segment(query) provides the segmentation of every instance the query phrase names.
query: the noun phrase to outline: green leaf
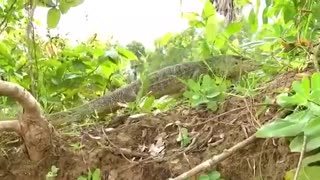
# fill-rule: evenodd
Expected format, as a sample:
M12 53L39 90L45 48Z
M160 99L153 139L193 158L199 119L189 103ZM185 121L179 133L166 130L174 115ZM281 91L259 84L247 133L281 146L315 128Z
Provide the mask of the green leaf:
M219 180L221 175L220 174L218 171L213 171L208 174L208 175L210 178L210 180Z
M293 4L291 3L287 3L283 8L283 18L285 23L289 23L287 22L294 20L297 13L296 14L296 10Z
M2 42L0 42L0 55L4 56L6 58L10 59L11 57L11 53L10 55L9 49L8 49L6 44Z
M196 107L202 104L206 104L210 102L208 99L204 98L201 96L199 97L201 98L194 100L193 100L191 105L192 107Z
M101 180L101 173L100 169L96 169L93 173L92 176L92 180Z
M276 98L276 100L277 104L278 104L283 107L289 107L295 105L303 105L307 104L308 100L304 97L299 94L296 94L292 96L288 96L288 94L286 93L285 93L278 95Z
M142 101L139 105L139 106L143 112L151 112L152 108L153 108L153 104L155 100L155 97L153 96L148 96L150 97L146 97L142 98Z
M207 104L207 108L214 112L217 111L218 107L218 105L216 101L209 101Z
M305 151L308 152L309 152L319 147L320 147L320 134L317 134L313 136L308 136L307 139L306 147ZM303 143L303 135L299 135L292 140L290 144L290 148L292 152L301 152Z
M319 179L320 166L305 166L300 169L299 175L297 179L300 180L315 180ZM283 179L289 180L293 180L296 169L294 169L287 172L286 171L285 178Z
M304 128L305 123L294 123L289 121L279 120L265 125L260 128L256 133L256 137L260 138L279 137L286 137L295 136L301 133L303 126Z
M191 139L189 135L188 130L185 128L181 128L180 134L181 138L180 136L181 140L181 146L184 147L185 147L191 143Z
M292 84L292 89L297 93L298 93L303 96L307 99L309 98L310 94L310 82L309 78L305 77L302 77L304 78L300 81L302 82L294 81Z
M58 24L60 20L61 14L60 10L59 10L56 8L52 8L50 9L49 10L47 16L47 24L48 28L52 29L57 27Z
M319 89L312 91L310 94L310 99L309 97L310 101L311 101L315 103L320 104L320 89Z
M211 93L206 95L206 97L210 99L213 98L214 98L220 95L222 93L220 92L213 92Z
M315 118L311 120L310 121L304 128L303 131L305 135L310 136L317 134L320 132L320 117L316 117L318 118Z
M315 115L316 116L320 116L320 106L312 102L308 102L308 107L311 113Z
M70 4L65 1L67 0L60 0L59 8L62 14L66 14L69 10L71 8Z
M161 36L160 42L159 42L161 47L166 46L173 35L170 31L169 33L165 34L162 38Z
M254 11L253 8L250 12L248 19L249 22L251 26L249 27L251 27L251 31L253 32L257 32L256 31L258 27L257 16Z
M263 17L262 15L263 20L263 24L268 24L268 18L267 14L268 10L268 7L266 7L265 9L264 7L263 13Z
M215 17L216 16L210 16L207 21L206 25L205 34L206 40L212 43L215 39L217 35L218 30L218 26L217 21Z
M304 158L302 161L302 166L307 166L312 163L317 162L319 162L320 160L320 153L318 153L313 155L312 155Z
M117 48L117 50L118 54L130 60L138 60L138 59L134 53L129 50L121 48Z
M215 8L212 3L208 0L205 2L204 8L202 13L202 17L203 19L207 19L208 18L216 15L216 11Z
M83 0L69 0L68 2L70 6L75 7L80 5L85 1Z
M198 83L191 79L188 79L187 84L188 88L192 90L192 91L199 92L201 89L200 83Z
M198 13L194 12L185 12L182 14L182 18L184 18L190 21L193 21L198 19L199 15Z
M313 73L311 77L311 88L313 91L318 90L320 90L320 74L318 71L317 73ZM320 13L316 13L319 14L320 16ZM320 96L319 97L320 99Z
M228 36L232 35L238 32L242 29L243 23L239 22L234 22L230 24L227 26L225 33L226 32L227 35L228 33Z

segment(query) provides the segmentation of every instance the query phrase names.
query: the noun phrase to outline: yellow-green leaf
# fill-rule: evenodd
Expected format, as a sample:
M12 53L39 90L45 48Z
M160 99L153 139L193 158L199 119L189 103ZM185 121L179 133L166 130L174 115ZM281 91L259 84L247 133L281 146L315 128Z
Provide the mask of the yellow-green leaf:
M60 0L59 8L62 14L66 14L69 10L71 8L70 4L65 1L67 0Z
M217 23L215 16L210 16L207 21L205 32L206 40L210 42L213 42L215 39L217 35L218 26Z
M85 1L83 0L69 0L68 3L71 7L75 7L80 5Z
M52 29L57 27L58 24L61 16L61 14L60 10L59 10L56 8L52 8L50 9L49 10L47 16L47 24L48 28Z
M11 57L8 49L5 43L1 42L0 43L0 55L5 56L3 57L10 58Z

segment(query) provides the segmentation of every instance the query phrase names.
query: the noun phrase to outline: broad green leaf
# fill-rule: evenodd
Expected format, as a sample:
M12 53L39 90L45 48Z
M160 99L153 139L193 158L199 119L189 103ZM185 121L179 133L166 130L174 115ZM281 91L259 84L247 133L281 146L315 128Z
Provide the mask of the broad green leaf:
M318 90L320 90L320 73L318 72L313 74L312 73L311 80L311 88L313 91ZM318 14L320 14L319 12ZM320 99L320 96L319 97Z
M202 18L205 19L209 18L210 17L215 16L216 12L215 8L212 3L208 0L205 2L204 8L202 14Z
M295 92L300 94L306 98L307 99L309 98L310 94L310 82L309 78L305 77L302 77L304 78L300 81L302 82L294 81L292 84L292 88Z
M218 105L216 101L209 101L207 104L207 108L213 111L213 112L217 111L218 107Z
M60 10L56 8L53 8L49 9L47 16L47 24L48 28L52 29L57 27L58 24L60 20L61 14Z
M286 137L295 136L300 133L302 132L302 128L304 127L305 123L294 123L289 121L279 120L278 120L262 126L256 133L256 137L260 138L264 138L277 137L275 138L282 137Z
M308 105L307 105L311 113L315 115L316 116L320 116L320 106L312 102L308 102Z
M184 18L190 21L193 21L198 19L199 15L198 13L194 12L185 12L182 14L182 18Z
M235 33L239 32L241 29L243 25L243 23L239 22L234 22L230 24L229 24L226 29L225 31L228 36L233 35Z
M206 95L206 97L210 99L213 98L214 98L220 95L222 93L217 91L216 92L212 92L212 93Z
M183 96L189 99L192 99L192 97L194 93L190 91L185 91L183 94Z
M212 43L215 39L217 35L218 30L218 26L216 18L214 16L210 16L207 21L206 26L205 33L206 39L207 41Z
M291 3L287 3L283 8L283 18L285 23L289 23L288 22L293 20L296 18L293 18L297 15L296 10L293 4Z
M289 115L282 119L285 121L289 121L294 123L299 122L303 123L307 123L312 119L314 118L314 114L311 111L307 110L303 110L305 111L301 111L295 112Z
M210 178L210 180L219 180L221 176L219 172L217 171L213 171L208 174L208 175Z
M208 99L201 97L199 99L195 100L192 101L192 107L196 107L200 105L209 103L210 101Z
M199 176L198 180L210 180L210 177L208 175L204 174L203 174Z
M307 104L308 100L305 97L300 95L301 94L296 94L292 96L288 96L287 92L282 94L278 95L276 99L277 104L278 104L283 107L289 107L295 105L303 105Z
M141 104L139 106L142 110L144 112L151 112L152 108L153 108L153 104L155 100L155 97L154 96L150 96L148 97L144 97Z
M263 24L268 24L268 18L267 14L268 10L268 7L266 7L265 9L264 7L263 13L263 17L262 15L263 20Z
M173 35L170 31L169 33L165 34L162 38L161 36L160 42L159 42L161 47L166 46L168 43L170 39Z
M216 89L217 89L214 81L209 75L205 75L204 77L203 75L201 86L201 92L205 93L203 94L211 93Z
M313 136L308 136L307 139L306 147L305 151L308 152L309 152L319 147L320 147L320 134L317 134ZM290 148L292 152L301 152L303 143L303 135L298 135L300 136L297 136L292 140L290 144Z
M223 36L216 36L215 41L215 47L219 48L217 49L222 49L226 44L226 43L230 41Z
M83 0L68 0L68 4L69 2L70 6L75 7L80 5L85 1Z
M313 163L318 162L320 161L320 153L315 154L310 156L305 157L302 162L302 166L308 166L308 165Z
M92 176L92 180L101 180L101 173L100 169L96 169L93 173Z
M305 166L300 169L299 175L297 179L300 180L315 180L319 179L320 166ZM285 176L285 180L294 180L294 177L296 169L294 169L287 172L286 172Z
M194 100L198 100L202 97L198 94L193 94L192 99Z
M248 20L250 24L251 30L252 32L256 32L256 31L258 27L257 16L254 11L253 8L250 12L248 19Z
M134 53L129 50L121 48L117 48L117 50L118 54L130 60L138 60L138 59Z
M201 89L200 83L198 83L191 79L188 79L187 84L188 88L192 90L192 91L199 92Z
M310 136L314 135L319 134L320 130L320 117L316 117L318 118L315 118L311 120L310 121L304 128L303 131L305 135Z
M60 0L59 8L62 14L66 14L69 10L71 8L70 4L66 2L68 0Z
M315 103L320 104L320 89L319 89L312 91L310 94L310 99L309 100Z
M0 42L0 55L4 56L4 57L9 59L11 56L9 50L10 49L8 49L6 44L2 42Z

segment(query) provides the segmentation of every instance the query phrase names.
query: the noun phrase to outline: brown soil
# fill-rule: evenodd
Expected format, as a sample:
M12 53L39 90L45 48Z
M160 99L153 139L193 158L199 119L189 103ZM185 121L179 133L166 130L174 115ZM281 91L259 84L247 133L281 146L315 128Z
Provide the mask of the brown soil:
M254 133L259 125L269 120L277 114L277 107L271 107L257 118L253 117L262 107L255 105L262 102L266 95L273 98L277 95L276 90L290 87L292 80L299 78L294 71L277 77L262 90L260 97L243 99L238 97L232 97L228 99L218 113L209 112L203 109L190 109L181 106L170 111L153 116L145 116L133 119L127 119L125 123L113 129L101 124L81 129L79 134L68 135L59 130L63 142L61 151L37 163L30 162L24 153L23 148L19 148L21 143L17 137L9 134L1 134L0 179L7 180L22 179L45 179L45 175L50 171L52 164L59 168L57 179L70 180L76 179L81 175L87 174L89 169L99 168L102 173L102 179L117 180L162 180L179 175L213 156L218 154L242 141ZM235 153L210 170L217 169L224 179L236 180L265 179L283 179L285 171L296 167L298 154L289 153L288 144L284 139L259 139ZM179 128L187 128L190 135L195 139L188 148L182 148L177 140ZM76 143L80 143L83 147L78 149L71 146Z

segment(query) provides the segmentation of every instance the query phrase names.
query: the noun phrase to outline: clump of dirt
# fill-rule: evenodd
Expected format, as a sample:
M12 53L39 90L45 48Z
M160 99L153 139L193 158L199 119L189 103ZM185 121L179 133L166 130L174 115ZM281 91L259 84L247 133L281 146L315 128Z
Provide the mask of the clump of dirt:
M69 180L87 174L89 170L93 171L98 167L101 171L102 179L115 180L127 179L138 180L162 180L177 176L215 155L219 154L247 138L254 133L259 126L273 118L277 113L277 106L270 107L257 117L256 114L264 107L260 104L266 96L275 97L275 89L288 88L291 84L292 80L297 79L296 72L290 72L275 78L262 92L261 96L254 99L250 98L229 97L217 114L204 109L192 109L181 106L170 111L153 116L149 115L126 119L125 123L115 128L111 128L106 125L97 125L93 127L85 128L77 135L60 134L63 141L61 150L37 163L29 161L23 150L19 139L11 134L2 134L0 139L2 156L0 158L0 179L43 179L54 164L59 170L56 179ZM288 144L284 139L258 139L252 143L221 162L213 168L219 171L224 179L244 180L261 178L266 179L282 179L286 171L296 167L298 154L289 153ZM180 142L176 140L184 129L188 131L191 141L187 147L182 147Z

